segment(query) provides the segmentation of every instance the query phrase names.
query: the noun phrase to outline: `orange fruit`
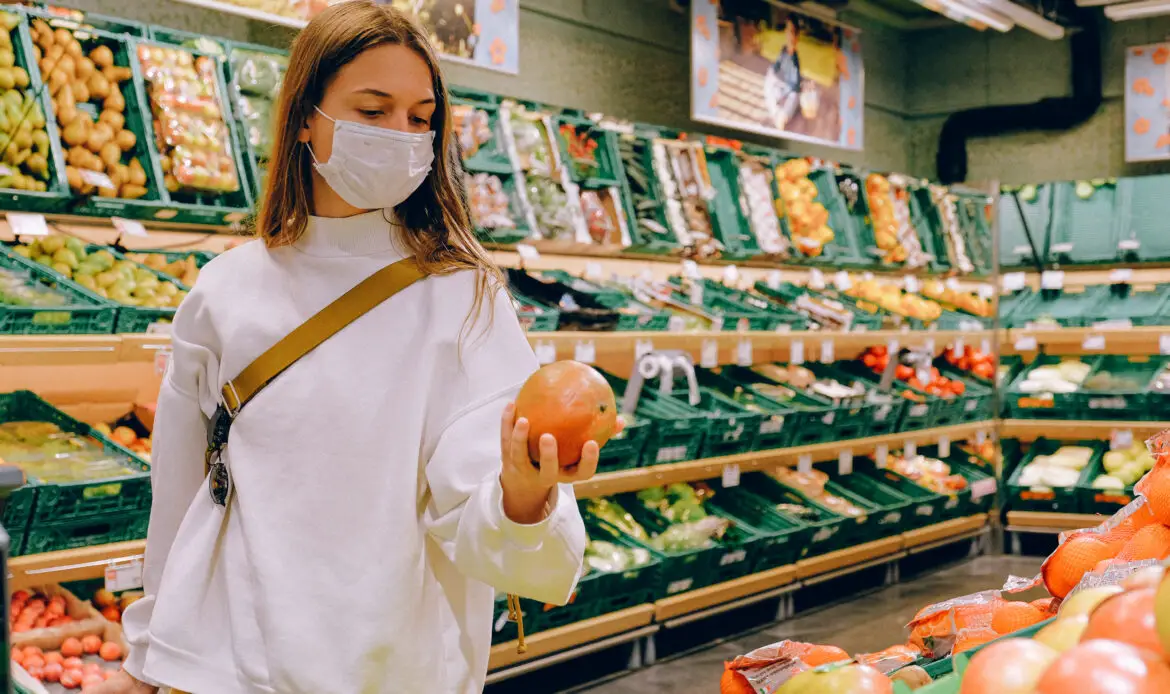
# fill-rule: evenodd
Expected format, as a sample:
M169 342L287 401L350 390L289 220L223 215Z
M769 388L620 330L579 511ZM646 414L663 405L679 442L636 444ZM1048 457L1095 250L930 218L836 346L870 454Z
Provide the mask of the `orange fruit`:
M1157 521L1164 524L1170 524L1170 465L1158 464L1139 483L1141 494L1146 498L1148 507Z
M807 665L814 668L826 664L843 661L851 659L847 652L838 647L829 645L815 645L799 657Z
M1109 545L1093 534L1081 534L1071 538L1059 546L1045 562L1041 571L1043 580L1050 594L1063 599L1077 584L1086 572L1091 570L1103 560L1112 558L1113 554Z
M1058 652L1036 641L1022 638L1001 640L973 656L963 677L958 694L1030 694L1045 670L1058 656Z
M1128 517L1120 522L1112 529L1100 536L1103 540L1110 544L1115 544L1119 547L1129 540L1140 529L1157 521L1148 504L1143 504Z
M1035 694L1140 694L1162 694L1170 690L1170 668L1154 654L1118 641L1098 639L1083 642L1062 654L1042 675L1035 690Z
M1110 639L1123 642L1147 650L1164 658L1164 650L1156 630L1155 605L1155 588L1143 588L1115 595L1104 601L1090 615L1088 624L1080 640L1085 641L1092 639Z
M1057 610L1058 606L1058 599L1050 597L1035 600L1030 603L1028 603L1046 616L1054 614Z
M1026 602L1007 602L995 610L991 624L992 629L1001 635L1008 634L1033 625L1045 619L1046 613Z
M1170 528L1160 523L1156 523L1147 526L1138 531L1124 546L1116 557L1122 561L1138 561L1154 559L1163 559L1170 555Z
M520 390L515 403L517 419L525 418L530 422L529 455L535 462L540 459L539 440L544 433L552 434L557 442L558 457L561 467L570 467L579 462L584 444L592 439L601 447L617 432L617 407L613 391L603 376L588 365L574 361L558 361L543 367L529 377Z
M743 675L731 669L725 669L720 684L720 694L756 694L755 690Z
M959 633L951 653L952 656L968 651L983 645L1001 636L992 629L988 627L986 628L980 628L964 630Z

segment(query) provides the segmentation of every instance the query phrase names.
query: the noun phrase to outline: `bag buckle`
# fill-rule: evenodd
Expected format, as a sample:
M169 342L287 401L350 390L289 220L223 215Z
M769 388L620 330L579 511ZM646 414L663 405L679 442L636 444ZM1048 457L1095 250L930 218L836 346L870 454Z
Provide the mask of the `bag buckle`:
M222 458L222 453L228 442L230 431L234 415L222 401L217 407L207 426L207 449L205 455L205 464L209 482L209 492L214 503L219 506L226 506L232 487L230 475Z

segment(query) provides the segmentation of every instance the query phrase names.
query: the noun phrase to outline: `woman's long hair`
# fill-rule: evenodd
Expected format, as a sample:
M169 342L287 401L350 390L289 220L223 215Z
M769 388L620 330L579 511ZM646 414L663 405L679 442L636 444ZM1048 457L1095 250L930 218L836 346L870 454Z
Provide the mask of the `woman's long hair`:
M435 275L471 269L478 272L475 299L468 321L474 322L494 288L504 286L499 271L473 233L457 140L453 135L449 98L435 52L424 32L407 15L388 6L376 5L370 0L351 0L331 6L316 16L294 41L279 100L267 181L256 224L256 234L271 248L292 244L304 233L311 212L312 160L308 148L298 142L298 135L339 70L366 50L384 45L404 45L417 53L430 68L437 107L430 123L435 132L433 168L421 186L394 210L406 232L403 240L423 271Z

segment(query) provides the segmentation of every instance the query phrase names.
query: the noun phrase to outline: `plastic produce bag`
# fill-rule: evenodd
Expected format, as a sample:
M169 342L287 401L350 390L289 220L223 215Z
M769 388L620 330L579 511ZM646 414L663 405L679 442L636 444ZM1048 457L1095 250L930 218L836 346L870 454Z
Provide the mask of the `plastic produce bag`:
M725 664L724 685L723 691L740 691L727 684L728 680L739 679L741 684L746 683L750 691L771 694L775 692L790 679L804 671L832 663L849 661L850 657L846 652L835 646L813 644L788 640L784 640L754 650Z
M999 590L989 590L946 600L926 607L919 611L907 626L910 630L909 645L933 660L949 656L962 637L972 638L968 630L989 630L995 609L1004 602Z
M264 97L268 99L277 99L287 65L287 58L275 54L237 49L232 53L232 69L236 86L242 94Z

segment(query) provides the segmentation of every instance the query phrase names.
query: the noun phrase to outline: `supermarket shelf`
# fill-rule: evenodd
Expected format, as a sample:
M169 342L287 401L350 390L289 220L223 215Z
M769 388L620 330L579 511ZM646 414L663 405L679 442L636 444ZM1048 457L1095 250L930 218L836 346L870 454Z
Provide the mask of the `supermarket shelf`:
M847 568L871 563L878 560L895 558L903 547L904 539L903 535L898 535L839 550L815 557L798 561L796 567L797 578L807 580L818 576L832 574Z
M1123 328L1039 328L1035 329L1015 328L1007 331L1006 338L1000 341L1001 353L1006 354L1031 354L1042 348L1049 354L1098 354L1157 355L1161 353L1160 339L1164 336L1170 336L1170 326L1136 326ZM1035 348L1017 349L1016 344L1023 345L1035 340Z
M656 621L662 622L761 593L767 592L793 583L797 576L797 566L789 565L684 593L657 601L654 605Z
M1151 284L1170 282L1170 266L1164 263L1112 263L1106 266L1091 266L1085 267L1063 266L1065 287L1079 287L1116 283L1114 272L1120 268L1131 269L1132 275L1124 281L1130 284ZM1024 273L1026 284L1034 290L1040 289L1040 273L1032 271ZM1005 271L1000 274L1008 274L1012 271Z
M527 651L523 654L518 653L516 642L509 642L493 646L490 653L489 670L497 670L585 644L650 626L654 619L655 607L649 603L533 635L527 638Z
M1014 511L1008 511L1005 530L1013 532L1056 533L1083 528L1094 527L1109 517L1095 514Z
M248 8L238 4L227 2L219 2L215 0L174 0L181 3L229 14L236 15L253 20L302 30L307 24L307 20L292 18Z
M6 335L0 337L0 366L61 366L81 363L88 364L110 364L119 362L123 343L121 337L117 335L22 336Z
M987 514L977 514L975 515L951 520L903 533L904 547L908 550L935 543L942 540L975 533L987 525L989 518Z
M944 436L954 441L967 439L979 431L990 431L995 427L993 420L871 437L789 448L760 451L736 455L654 466L601 474L589 481L577 483L575 489L578 498L589 498L639 490L658 485L704 480L720 476L724 467L737 464L742 472L767 470L783 465L794 465L799 457L808 454L816 462L836 459L842 451L851 450L856 456L871 453L880 445L886 445L893 449L911 441L921 445L929 445Z
M1131 421L1047 420L1012 419L1002 421L1000 433L1002 438L1013 438L1028 441L1041 437L1053 439L1093 439L1104 440L1109 439L1114 431L1131 430L1134 437L1147 437L1170 427L1170 422Z
M111 564L141 558L145 550L145 540L128 542L18 557L9 560L9 589L19 589L46 583L57 583L104 577L106 566Z

